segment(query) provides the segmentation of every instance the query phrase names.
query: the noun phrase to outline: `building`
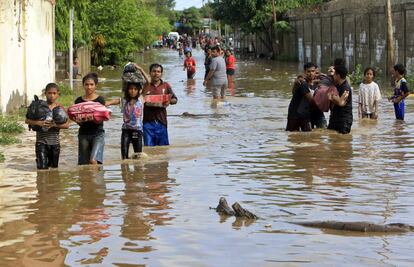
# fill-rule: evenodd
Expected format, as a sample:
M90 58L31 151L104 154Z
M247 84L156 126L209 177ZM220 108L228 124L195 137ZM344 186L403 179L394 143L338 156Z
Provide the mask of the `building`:
M55 52L54 43L55 21L54 12L55 0L0 0L0 112L7 112L12 111L23 105L25 105L32 99L34 94L40 95L46 84L55 80Z

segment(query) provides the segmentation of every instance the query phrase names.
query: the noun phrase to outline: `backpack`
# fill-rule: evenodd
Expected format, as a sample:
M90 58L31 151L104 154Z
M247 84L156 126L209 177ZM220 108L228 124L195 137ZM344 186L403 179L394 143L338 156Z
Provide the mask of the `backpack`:
M128 82L129 83L133 83L140 84L141 89L142 88L144 83L144 78L140 71L135 67L133 63L127 63L124 67L123 73L121 77L122 81L123 81L122 86L123 84L122 90L124 93L127 89Z
M68 114L70 119L78 121L93 121L96 123L100 123L106 121L110 119L111 111L106 107L100 103L91 101L79 103L73 105L68 108Z
M26 116L27 119L32 120L46 120L47 116L50 115L50 110L47 102L43 100L40 100L37 95L34 95L34 99L31 103L27 109ZM29 130L39 131L42 130L42 127L34 125L29 125Z

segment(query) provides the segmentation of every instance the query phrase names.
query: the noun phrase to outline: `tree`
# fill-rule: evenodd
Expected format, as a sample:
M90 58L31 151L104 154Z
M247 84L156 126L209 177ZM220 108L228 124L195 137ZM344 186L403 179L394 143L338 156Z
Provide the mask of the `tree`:
M167 17L157 16L154 10L135 0L92 0L89 15L90 15L91 27L93 34L92 38L105 44L103 49L102 46L94 46L92 51L94 55L100 54L100 58L94 58L94 64L118 64L128 59L131 53L150 45L152 41L156 40L158 36L170 29ZM97 49L100 53L95 52Z
M91 42L91 36L89 19L88 15L89 5L90 4L88 0L66 1L68 0L57 0L56 3L55 28L55 42L57 50L65 51L69 49L68 45L69 31L69 8L73 7L75 11L74 26L74 47L77 48L83 46L89 46Z
M203 25L201 15L199 11L200 10L195 7L189 7L191 8L184 9L181 14L180 17L180 22L181 22L183 26L179 29L180 32L184 32L190 34L195 34L196 31L201 29Z
M288 30L289 26L288 22L284 20L284 14L289 10L300 7L327 2L328 0L277 0L273 9L273 0L214 0L210 7L213 9L213 15L216 20L220 20L234 28L241 28L243 32L250 33L264 33L257 35L270 52L272 50L274 57L277 53L277 47L276 30ZM275 21L273 14L276 14L276 19Z

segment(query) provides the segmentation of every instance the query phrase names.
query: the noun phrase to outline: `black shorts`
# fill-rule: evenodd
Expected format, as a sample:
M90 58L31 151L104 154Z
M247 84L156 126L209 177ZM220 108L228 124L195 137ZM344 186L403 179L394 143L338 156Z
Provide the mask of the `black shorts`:
M290 118L288 118L286 129L286 131L301 131L305 132L310 131L312 130L311 125L311 123L309 119Z
M189 71L187 71L187 79L193 79L195 75L195 72Z
M36 157L37 169L48 169L49 167L53 168L57 168L58 167L60 151L60 146L59 144L55 145L49 145L38 142L36 142L35 147Z
M353 124L346 123L344 123L340 125L336 124L330 124L328 125L328 129L334 130L342 134L346 134L350 133L352 125Z
M227 75L233 76L235 73L235 69L227 69L226 72Z

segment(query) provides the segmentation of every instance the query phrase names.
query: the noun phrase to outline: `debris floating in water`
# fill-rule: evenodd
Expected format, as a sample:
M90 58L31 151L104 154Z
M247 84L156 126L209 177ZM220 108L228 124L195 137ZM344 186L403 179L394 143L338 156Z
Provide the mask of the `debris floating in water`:
M216 211L226 215L228 216L232 216L241 217L249 219L258 219L258 216L257 216L251 212L246 209L245 209L237 202L234 203L231 209L229 206L226 199L222 196L219 200L219 203L217 207L216 206Z
M375 232L402 233L412 231L414 230L414 226L408 225L409 224L398 223L382 224L378 224L367 222L360 221L352 222L328 221L312 221L310 222L292 222L295 224L304 226L309 227L321 228L339 230L347 231L368 232Z
M245 97L254 97L255 93L254 95L254 92L248 92L244 93L241 93L240 96Z

